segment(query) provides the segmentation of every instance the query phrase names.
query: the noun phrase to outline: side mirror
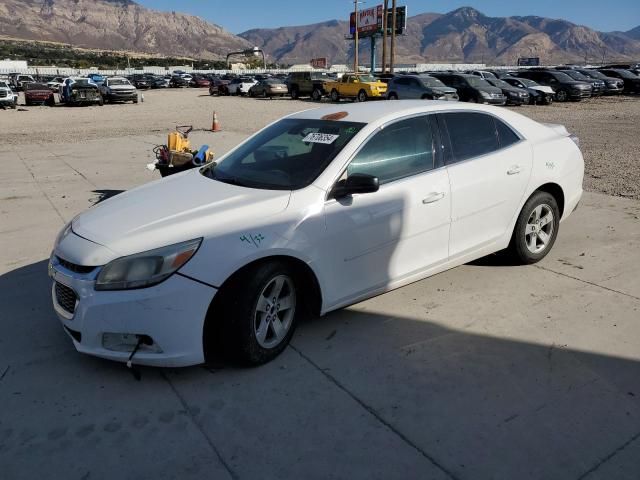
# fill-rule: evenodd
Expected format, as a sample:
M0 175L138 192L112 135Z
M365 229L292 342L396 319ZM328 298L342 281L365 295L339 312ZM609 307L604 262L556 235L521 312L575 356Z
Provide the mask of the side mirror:
M330 197L338 199L355 194L371 193L379 190L379 181L377 177L371 175L359 173L355 173L347 177L347 179L339 181L332 190Z

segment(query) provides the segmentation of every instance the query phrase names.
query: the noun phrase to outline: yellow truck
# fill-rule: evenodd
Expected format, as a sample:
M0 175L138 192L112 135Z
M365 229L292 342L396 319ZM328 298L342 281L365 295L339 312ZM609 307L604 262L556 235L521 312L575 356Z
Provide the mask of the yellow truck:
M357 74L349 73L343 75L341 79L337 81L325 83L325 91L330 92L330 97L333 102L337 102L342 98L353 98L362 103L370 98L384 98L387 87L385 83L378 80L371 75L367 74Z

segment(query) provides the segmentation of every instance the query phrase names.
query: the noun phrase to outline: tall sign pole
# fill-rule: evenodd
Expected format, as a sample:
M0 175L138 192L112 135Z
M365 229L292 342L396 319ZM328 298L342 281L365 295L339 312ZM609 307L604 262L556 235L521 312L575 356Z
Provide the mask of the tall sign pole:
M387 23L388 1L390 0L384 0L383 13L383 33L382 40L383 38L382 51L382 73L386 73L387 57L387 29L388 27Z
M354 40L355 38L354 51L355 49L354 56L354 73L358 73L358 15L358 0L354 0L354 7L355 25Z
M392 0L392 14L391 39L390 62L390 73L394 73L395 55L396 26L396 0Z

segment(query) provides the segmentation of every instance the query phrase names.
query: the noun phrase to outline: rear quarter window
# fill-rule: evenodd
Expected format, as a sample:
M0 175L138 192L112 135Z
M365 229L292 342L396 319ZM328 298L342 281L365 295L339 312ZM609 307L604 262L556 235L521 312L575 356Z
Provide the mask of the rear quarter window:
M452 159L450 159L450 163L458 162L488 154L500 148L496 127L493 117L482 113L467 112L442 113L442 118L449 136L451 147Z

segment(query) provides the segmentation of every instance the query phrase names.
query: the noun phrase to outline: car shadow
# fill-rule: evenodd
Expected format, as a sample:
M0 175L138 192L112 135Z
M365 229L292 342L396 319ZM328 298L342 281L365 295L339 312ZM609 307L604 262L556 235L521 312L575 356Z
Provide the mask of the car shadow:
M95 190L91 191L98 196L90 201L95 205L100 203L119 194L124 192L126 190L103 189L99 190Z
M360 472L384 474L381 478L398 478L405 447L394 443L394 454L380 438L402 438L417 454L404 478L427 477L434 465L454 478L517 478L582 478L629 445L637 449L640 436L640 364L637 360L552 344L520 340L516 336L469 330L438 314L429 288L422 289L424 297L419 299L415 285L368 302L331 313L321 318L311 317L300 324L289 348L273 362L258 368L239 368L229 364L179 369L140 368L143 380L136 382L124 365L77 354L52 310L46 259L0 275L0 301L3 317L0 339L0 403L7 414L1 422L5 437L15 431L15 443L1 442L0 457L8 478L27 467L30 459L44 455L51 471L65 471L79 455L89 455L98 438L120 429L120 437L104 437L114 455L104 457L90 469L115 468L143 437L146 448L159 449L169 434L156 434L174 418L191 418L225 458L232 458L239 478L253 478L256 471L277 471L282 479L300 467L313 468L305 447L312 440L314 457L321 456L344 478L363 478ZM73 448L60 448L51 454L51 438L68 433L68 439L88 434L88 442L75 441ZM369 459L366 463L349 463L356 440L366 433L367 441L358 447ZM412 313L412 308L391 308L394 303L430 305L431 313ZM184 426L170 432L177 445L188 439ZM638 459L621 457L623 473L638 467ZM142 473L150 466L143 460L131 463L130 473ZM176 391L179 399L167 408L164 395ZM453 305L447 311L452 315L464 305ZM287 458L276 455L286 443ZM406 290L417 302L402 300ZM96 435L86 431L88 424L95 425ZM287 460L292 456L298 458L297 467ZM264 420L277 415L278 422ZM141 416L159 421L140 421Z

